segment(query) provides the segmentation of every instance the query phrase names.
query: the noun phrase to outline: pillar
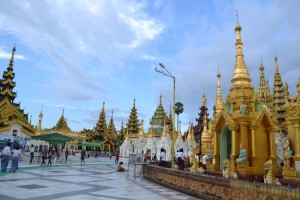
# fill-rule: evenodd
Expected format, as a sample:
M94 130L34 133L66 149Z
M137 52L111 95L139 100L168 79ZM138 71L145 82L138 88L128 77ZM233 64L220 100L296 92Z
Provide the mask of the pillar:
M231 149L230 161L231 169L234 171L236 171L236 166L235 161L238 156L237 146L238 144L237 129L236 127L232 127L231 130L231 146L232 144Z
M295 148L295 157L299 157L300 159L300 143L299 145L300 139L300 124L294 124L295 134L296 141L295 142L295 146L294 144Z
M240 130L241 142L245 149L246 149L247 153L247 160L249 160L249 147L248 132L248 127L249 123L247 122L241 122L239 123L240 127Z

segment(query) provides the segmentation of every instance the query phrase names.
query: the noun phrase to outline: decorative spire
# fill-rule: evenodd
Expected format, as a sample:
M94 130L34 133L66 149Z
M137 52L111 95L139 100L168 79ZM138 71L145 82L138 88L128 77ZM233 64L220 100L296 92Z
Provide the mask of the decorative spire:
M167 122L170 134L172 134L174 126L173 118L172 111L172 105L170 105L170 109L168 118L168 122Z
M96 131L97 137L100 137L101 140L104 136L105 131L107 127L106 119L105 108L105 103L103 100L103 104L102 109L99 115L99 118L97 122L95 127L94 128L95 133Z
M179 121L179 127L178 134L178 138L181 138L182 137L181 126L181 121Z
M191 125L191 136L190 136L192 141L196 140L195 139L194 132L194 127L192 122Z
M218 114L223 108L223 102L221 88L221 84L220 77L221 79L221 74L218 68L218 72L217 76L218 80L217 85L217 92L215 106L215 113L214 115Z
M43 112L42 114L43 104L41 110L41 111L39 115L39 118L43 118Z
M129 134L138 134L139 127L139 123L137 122L139 122L137 114L137 110L135 106L135 97L134 99L134 103L132 108L130 114L127 125L127 129L129 132Z
M37 129L37 134L40 134L42 129L42 122L43 116L42 112L43 106L42 107L39 115L39 119Z
M206 108L207 104L207 101L205 93L203 95L202 102L202 106L205 106Z
M126 130L126 135L125 140L129 140L129 132L130 131Z
M114 122L113 117L113 109L112 112L111 118L109 124L107 128L108 130L104 133L106 133L108 134L103 136L107 139L112 139L116 137L117 133Z
M162 102L162 95L160 95L160 98L158 107L157 107L155 112L154 113L154 114L150 120L150 125L153 125L155 132L157 132L162 133L163 129L164 122L166 117L166 114L163 107Z
M139 136L144 136L144 124L143 126L144 122L145 121L141 120L139 131Z
M166 120L164 120L164 126L162 135L164 138L167 134L168 130L167 131L168 128L166 122Z
M14 55L16 50L15 45L14 48L12 50L12 54L9 65L7 68L7 71L4 71L3 74L3 79L0 79L0 101L1 101L6 98L8 98L9 102L13 103L16 97L17 97L17 93L15 92L13 92L13 90L16 84L13 80L15 78L15 74L13 71Z
M285 116L286 112L282 107L285 103L284 94L284 90L282 81L281 76L279 71L278 60L278 59L275 53L275 60L274 58L275 64L275 72L274 76L273 95L273 102L275 113L276 111L275 116L277 117L277 121L280 125L281 124L285 122Z
M242 84L251 85L251 80L245 63L244 60L243 49L242 51L243 45L241 35L242 28L238 20L237 23L235 27L236 37L236 60L235 67L232 80L231 81L233 85ZM237 16L237 21L238 19L238 14Z
M52 128L55 130L64 131L71 132L71 130L68 126L68 124L66 118L64 116L64 110L63 108L62 114L56 125Z
M258 91L258 97L261 102L266 104L267 103L271 102L271 100L272 100L270 95L268 83L265 80L264 69L265 69L261 58L261 64L259 68L260 72L260 79Z
M210 135L208 135L207 123L208 125L207 120L207 116L205 113L204 120L204 124L203 122L204 126L201 138L206 138Z
M296 86L297 86L297 90L298 98L300 98L300 77L299 79Z
M192 129L192 125L193 124L189 123L188 133L187 140L191 140Z

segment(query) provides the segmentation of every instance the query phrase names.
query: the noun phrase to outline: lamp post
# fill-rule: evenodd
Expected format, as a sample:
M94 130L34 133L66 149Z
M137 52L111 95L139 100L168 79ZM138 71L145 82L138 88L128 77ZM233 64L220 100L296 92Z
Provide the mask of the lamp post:
M162 69L166 71L166 72L158 70L159 69L155 68L155 71L169 77L173 79L173 111L172 115L173 119L173 124L175 124L175 96L176 88L175 84L176 86L175 78L167 69L162 63L159 63L159 65ZM171 155L171 160L172 168L174 168L174 156L175 148L174 150L175 138L175 126L173 126L172 131L172 138Z

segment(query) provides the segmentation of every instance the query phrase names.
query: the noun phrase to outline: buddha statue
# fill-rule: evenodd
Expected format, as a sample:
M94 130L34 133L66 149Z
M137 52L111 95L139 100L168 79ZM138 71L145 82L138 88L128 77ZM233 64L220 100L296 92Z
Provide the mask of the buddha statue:
M246 159L247 154L246 150L243 146L241 142L240 147L240 152L239 157L236 159L236 163L241 163L245 162L247 158Z

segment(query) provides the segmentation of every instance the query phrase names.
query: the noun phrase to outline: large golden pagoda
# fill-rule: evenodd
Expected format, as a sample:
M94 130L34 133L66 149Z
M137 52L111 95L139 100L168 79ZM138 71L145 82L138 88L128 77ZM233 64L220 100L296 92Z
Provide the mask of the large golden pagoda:
M230 167L232 171L237 171L239 175L239 178L252 179L260 179L265 171L263 165L268 159L272 159L274 164L276 161L276 154L274 132L274 123L271 117L264 107L262 103L254 92L248 70L244 61L243 48L241 33L242 28L238 21L235 27L236 37L236 61L232 79L231 80L232 85L224 103L224 107L222 108L223 104L218 102L222 101L219 90L217 93L216 113L210 124L213 137L212 143L213 149L213 162L207 167L211 171L218 171L223 170L223 160L230 159ZM241 145L245 148L247 153L245 162L237 164L235 160L239 157ZM220 87L219 75L218 78L218 91ZM274 172L278 169L274 165ZM207 148L207 144L202 145Z

